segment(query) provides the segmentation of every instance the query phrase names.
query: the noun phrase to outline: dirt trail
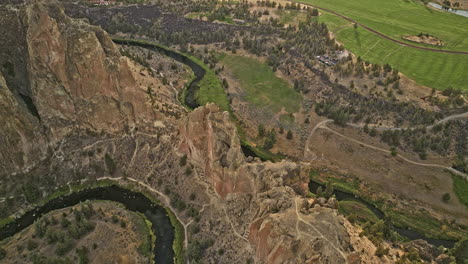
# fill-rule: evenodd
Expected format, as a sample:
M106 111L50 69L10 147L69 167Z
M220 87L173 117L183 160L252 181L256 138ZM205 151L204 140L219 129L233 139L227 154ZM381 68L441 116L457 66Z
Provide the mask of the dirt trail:
M412 164L421 166L439 168L448 170L453 173L462 177L466 180L468 181L468 175L465 174L450 167L438 164L424 163L416 162L406 158L403 156L397 153L396 157L400 158L403 160ZM381 148L373 146L357 140L344 135L328 127L324 126L320 127L324 129L325 129L348 140L366 147L379 151L391 154L391 151Z
M307 139L305 143L304 154L304 158L309 151L310 153L309 144L311 139L314 134L318 128L319 128L327 123L334 121L330 119L329 119L322 121L317 124L312 130Z
M344 261L344 263L347 263L347 259L346 254L345 254L339 249L330 241L329 241L327 237L326 237L313 225L304 220L300 215L300 213L298 209L297 200L301 198L296 197L294 200L295 204L295 210L297 219L296 226L296 231L299 235L301 234L309 236L312 238L315 238L299 230L299 222L301 222L307 225L313 229L320 237L326 241L343 257Z
M378 127L374 125L370 125L367 127L371 128L375 128L378 131L398 131L408 129L410 129L425 128L429 130L438 125L453 120L463 119L468 118L468 112L465 112L465 113L448 116L443 119L442 119L431 125L425 127L421 126L419 126L411 128L391 127ZM356 128L364 128L365 124L346 123L348 124L346 125Z
M468 55L468 52L464 51L459 51L445 50L419 46L408 43L395 39L380 32L360 23L346 16L340 14L329 9L324 8L317 6L309 4L303 3L300 1L287 1L289 2L301 4L307 6L328 12L360 26L368 31L388 40L389 40L400 45L401 45L417 49L429 51L434 52L444 53L457 54L461 54Z

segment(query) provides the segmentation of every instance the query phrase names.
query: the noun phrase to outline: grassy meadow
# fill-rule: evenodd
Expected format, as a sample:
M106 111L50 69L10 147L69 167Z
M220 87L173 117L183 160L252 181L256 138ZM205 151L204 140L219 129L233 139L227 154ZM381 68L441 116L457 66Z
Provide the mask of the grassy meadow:
M292 113L299 111L301 100L301 95L290 87L290 86L286 81L275 76L275 74L270 66L255 59L241 56L225 54L221 54L219 57L220 60L239 82L241 87L246 93L246 100L256 106L270 111L276 113L280 111L284 107L287 112Z

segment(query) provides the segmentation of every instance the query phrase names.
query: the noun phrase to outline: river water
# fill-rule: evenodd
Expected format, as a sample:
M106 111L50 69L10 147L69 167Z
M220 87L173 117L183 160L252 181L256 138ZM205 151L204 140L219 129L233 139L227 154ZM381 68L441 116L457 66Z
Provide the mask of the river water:
M429 238L418 232L414 230L407 228L400 228L393 225L392 229L402 236L406 237L410 240L422 239L433 245L437 247L441 246L441 245L447 248L451 248L455 245L455 241L436 239ZM334 195L338 201L346 200L350 200L358 202L363 204L367 206L378 218L383 220L385 217L385 213L373 205L367 202L361 198L349 193L343 192L338 190L334 190ZM312 193L316 193L317 189L321 186L324 191L325 186L315 181L310 180L309 185L309 189Z
M167 214L166 209L153 202L143 194L119 187L114 185L114 186L87 189L53 199L42 206L29 211L13 222L4 226L0 230L0 240L15 235L31 225L42 216L52 211L75 205L88 200L105 200L117 202L123 204L127 210L144 214L152 224L152 230L156 236L156 244L153 252L155 263L160 264L166 264L173 263L174 255L173 247L174 237L174 229Z
M448 8L450 9L444 9L441 5L434 3L427 3L431 6L440 10L441 10L455 14L466 17L468 17L468 11L466 10L460 10L454 9Z
M202 80L206 73L205 69L204 69L198 64L186 56L184 55L156 45L143 43L141 42L129 40L122 40L112 39L117 44L126 45L140 47L160 53L173 59L190 67L196 77L188 85L187 90L187 94L185 98L185 104L191 108L194 109L200 106L197 102L195 96L196 91L199 89L198 83Z

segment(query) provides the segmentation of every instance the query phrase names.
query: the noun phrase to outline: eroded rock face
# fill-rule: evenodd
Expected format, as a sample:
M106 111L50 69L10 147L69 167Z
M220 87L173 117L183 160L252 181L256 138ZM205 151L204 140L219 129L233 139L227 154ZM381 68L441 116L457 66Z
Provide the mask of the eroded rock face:
M247 162L242 152L236 130L227 112L222 112L214 105L208 105L191 112L180 127L180 139L179 149L188 156L199 169L199 174L203 175L206 181L211 184L217 195L224 204L226 213L232 222L233 228L239 231L254 249L256 258L263 263L344 263L351 248L348 235L341 219L337 216L336 211L328 208L320 208L312 209L305 214L301 212L303 202L299 195L307 193L307 184L308 180L305 167L301 164L285 161L277 163L265 162Z
M18 167L22 167L26 165L32 160L43 155L46 150L40 145L45 145L46 138L41 126L39 120L28 112L25 104L17 99L8 87L2 74L0 72L0 144L3 148L0 148L0 175L13 170Z
M8 98L2 106L5 114L0 117L0 121L6 129L1 131L7 135L4 144L12 158L0 161L0 167L6 172L23 168L39 157L38 153L44 153L49 145L53 145L77 128L114 133L122 132L126 128L140 122L152 121L156 115L146 103L147 99L144 89L138 86L129 66L129 60L121 56L117 48L106 33L98 27L91 26L83 21L67 18L58 2L36 0L21 4L0 6L0 32L3 36L0 40L0 68L3 76L0 80L2 97ZM14 112L20 115L7 115Z

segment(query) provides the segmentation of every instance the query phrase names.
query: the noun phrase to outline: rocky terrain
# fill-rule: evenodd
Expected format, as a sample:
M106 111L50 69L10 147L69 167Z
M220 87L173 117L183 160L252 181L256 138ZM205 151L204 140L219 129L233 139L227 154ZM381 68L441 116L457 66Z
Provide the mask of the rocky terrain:
M74 182L85 182L105 178L125 179L148 187L157 192L160 200L173 210L185 230L185 251L190 263L350 263L392 263L403 254L397 247L381 258L375 255L376 246L343 216L337 214L335 198L310 198L308 187L310 164L285 160L275 163L261 161L243 154L237 130L230 113L221 111L215 104L208 104L189 113L178 103L176 94L182 85L171 86L150 67L145 67L123 55L103 29L90 25L84 20L68 18L59 2L42 0L2 1L0 8L0 70L0 186L2 217L19 215L59 187ZM429 262L436 258L441 251L429 256ZM383 247L392 246L384 242Z

